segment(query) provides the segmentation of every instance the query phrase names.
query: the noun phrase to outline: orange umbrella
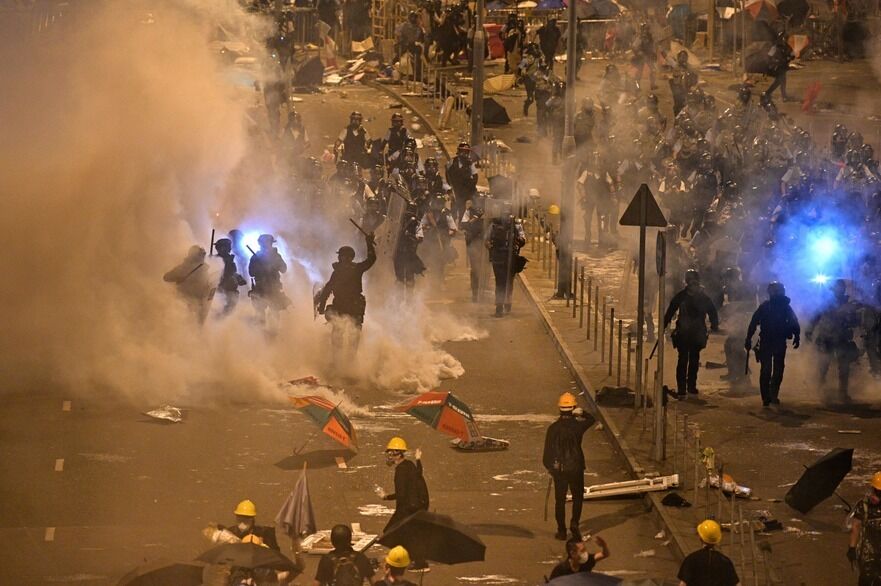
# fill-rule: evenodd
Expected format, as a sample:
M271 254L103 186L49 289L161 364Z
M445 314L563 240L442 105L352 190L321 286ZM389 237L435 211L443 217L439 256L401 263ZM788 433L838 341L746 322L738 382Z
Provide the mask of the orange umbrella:
M481 437L469 407L450 392L433 391L421 394L395 410L405 412L443 433L460 439L464 442L473 442Z
M288 397L294 407L303 412L319 425L324 433L348 449L357 450L357 445L354 427L348 417L334 403L320 396L311 396L295 397Z

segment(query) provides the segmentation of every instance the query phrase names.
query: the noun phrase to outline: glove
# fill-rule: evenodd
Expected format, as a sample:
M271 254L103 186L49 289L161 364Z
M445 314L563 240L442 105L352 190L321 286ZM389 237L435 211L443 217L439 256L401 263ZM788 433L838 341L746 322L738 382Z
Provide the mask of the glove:
M375 245L375 236L372 232L365 237L367 244L371 246Z
M800 344L800 338L796 337L793 342L793 348L795 349L799 348Z
M854 547L849 547L847 551L847 558L851 563L855 563L857 561L857 557L856 548Z
M580 407L576 407L573 411L573 415L576 417L581 417L585 414L584 413L583 409Z

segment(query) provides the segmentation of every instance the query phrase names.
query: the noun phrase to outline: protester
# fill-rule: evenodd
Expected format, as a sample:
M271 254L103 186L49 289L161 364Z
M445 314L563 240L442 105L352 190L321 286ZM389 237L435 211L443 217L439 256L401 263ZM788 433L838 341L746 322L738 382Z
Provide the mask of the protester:
M377 489L377 495L384 500L395 500L395 510L385 527L384 532L388 532L405 519L416 512L428 510L429 504L429 495L423 472L421 457L421 450L417 449L414 454L416 462L406 459L405 454L409 450L405 440L399 437L392 437L387 445L385 452L387 465L395 467L394 480L395 491L389 495L380 488ZM415 560L413 570L427 571L429 565L423 560Z
M757 327L761 330L756 353L761 364L760 384L763 406L776 405L780 403L778 396L784 370L787 340L793 339L793 349L800 348L800 327L796 316L790 305L790 299L785 294L784 285L775 281L768 285L769 300L762 303L752 316L747 331L745 346L748 354L752 349L752 339Z
M592 571L598 561L606 559L611 555L607 544L603 538L599 536L592 536L601 549L599 552L589 553L587 550L585 541L580 538L572 538L567 541L566 546L566 559L555 566L550 575L551 580L558 577L580 573L587 573Z
M852 514L852 523L847 558L852 565L857 564L859 571L858 586L877 586L881 581L881 472L876 472L871 479L869 494L857 503Z
M729 558L715 548L722 542L722 533L721 526L714 520L705 520L697 526L697 533L703 545L701 549L691 553L683 561L677 575L680 581L680 586L736 586L740 583L734 565Z
M335 526L331 529L330 539L334 549L322 557L319 563L313 586L361 586L373 577L374 569L367 557L362 552L355 552L352 546L352 532L349 526L340 524Z
M408 551L403 546L395 546L390 550L385 559L385 569L383 578L375 582L373 586L417 586L409 581L404 577L411 562Z
M546 433L543 456L543 465L551 476L554 486L556 531L555 538L559 540L567 540L565 506L567 491L572 495L572 509L569 526L570 536L574 539L581 539L580 524L583 502L585 461L582 446L582 439L585 432L595 423L595 418L578 407L576 398L573 394L566 392L561 395L558 401L559 418L550 425Z

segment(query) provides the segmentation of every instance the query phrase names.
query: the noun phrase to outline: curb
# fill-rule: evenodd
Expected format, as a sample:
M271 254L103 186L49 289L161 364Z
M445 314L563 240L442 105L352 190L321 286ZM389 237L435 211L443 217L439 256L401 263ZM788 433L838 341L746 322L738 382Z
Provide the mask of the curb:
M610 414L596 403L595 393L592 389L586 372L578 365L573 353L553 323L549 314L541 303L537 294L523 273L519 273L517 277L527 296L540 314L542 322L568 368L573 375L580 390L599 420L603 424L605 432L614 450L624 461L631 476L635 479L643 477L644 469L631 453L630 448ZM690 550L684 539L674 531L675 523L660 501L662 497L657 493L646 493L645 497L659 518L662 527L670 538L669 546L679 559L683 559ZM392 97L408 108L424 123L426 130L438 139L438 144L449 160L450 151L436 128L423 113L418 110L409 99L397 93L386 85L371 80L367 85Z

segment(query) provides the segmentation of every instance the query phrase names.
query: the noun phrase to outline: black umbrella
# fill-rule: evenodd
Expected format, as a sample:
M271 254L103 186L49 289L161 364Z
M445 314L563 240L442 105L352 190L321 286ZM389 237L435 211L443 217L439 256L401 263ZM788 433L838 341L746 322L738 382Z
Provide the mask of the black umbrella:
M421 511L406 518L379 538L378 542L388 547L401 546L405 547L414 559L424 559L446 564L453 564L484 560L486 547L473 529L455 521L450 516Z
M122 577L117 586L164 586L172 583L178 586L198 586L202 584L202 580L204 565L188 562L176 562L160 559L145 564L136 568Z
M804 514L808 512L818 504L835 493L838 486L852 468L853 449L835 448L806 469L799 480L791 488L785 496L785 501L788 505Z
M278 570L293 570L297 567L290 559L274 549L250 543L235 543L220 545L201 554L197 560L212 564L223 564L235 567L251 569L264 568Z

